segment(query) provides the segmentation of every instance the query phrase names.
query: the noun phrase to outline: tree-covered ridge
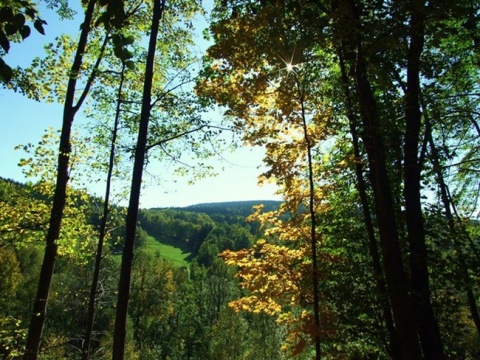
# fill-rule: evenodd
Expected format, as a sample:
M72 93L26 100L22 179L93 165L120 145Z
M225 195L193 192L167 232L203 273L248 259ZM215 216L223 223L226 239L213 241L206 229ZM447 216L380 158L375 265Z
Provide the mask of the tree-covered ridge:
M265 211L269 211L277 209L282 201L276 201L272 200L266 201L259 201L241 201L225 202L203 203L188 206L184 208L186 210L199 212L203 212L209 214L239 215L245 217L251 214L253 206L263 204Z
M215 242L219 249L215 255L226 249L235 250L250 247L259 234L259 224L252 221L247 221L247 217L253 213L254 207L263 204L270 209L276 209L282 203L278 201L232 201L234 202L206 203L179 208L162 208L140 209L137 227L138 231L136 243L138 247L145 246L145 237L152 236L156 241L179 248L186 252L191 253L191 259L196 256L205 241ZM2 202L2 214L10 213L9 218L1 219L4 226L11 226L12 211L23 201L29 201L29 208L34 208L33 202L37 201L42 207L51 201L41 190L40 184L27 184L0 177L0 194ZM99 209L102 205L102 199L80 191L75 201L75 206L82 209L84 216L83 220L90 226L96 227L100 226L99 215ZM118 248L122 245L123 227L118 222L111 231L110 244L113 248ZM44 230L46 225L44 219L41 224L31 225L23 223L18 226L25 232ZM115 210L120 214L124 212L124 208L117 206ZM39 215L41 211L37 210L32 211Z

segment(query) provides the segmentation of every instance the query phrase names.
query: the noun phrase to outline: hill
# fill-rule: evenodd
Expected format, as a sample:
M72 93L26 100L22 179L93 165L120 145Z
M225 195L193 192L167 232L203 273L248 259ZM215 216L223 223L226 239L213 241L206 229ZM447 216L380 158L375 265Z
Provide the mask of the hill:
M274 210L278 208L282 202L273 200L249 200L245 201L223 202L206 203L202 203L189 206L181 208L181 209L189 211L200 212L208 214L236 215L247 216L251 214L253 210L253 206L264 204L264 211L269 211Z
M207 265L212 263L219 253L226 249L237 250L251 246L258 235L260 224L256 222L247 222L245 218L253 212L253 206L263 204L266 210L273 210L278 208L281 203L280 201L239 201L231 202L203 203L181 208L162 208L140 209L138 218L139 224L137 239L137 245L151 247L154 240L161 244L180 249L182 254L188 254L183 259L189 261L195 259L200 263Z
M140 209L138 216L138 224L135 245L139 247L146 247L159 252L166 258L180 265L184 265L188 262L197 259L204 264L210 264L218 253L226 249L237 250L251 246L259 235L260 224L256 222L247 222L246 217L252 214L254 205L264 204L264 211L276 210L280 205L281 201L270 201L253 200L246 201L202 203L185 207ZM9 202L14 207L18 207L18 198L24 198L27 205L33 198L47 206L41 208L45 210L44 219L48 218L48 200L45 196L37 192L36 187L31 184L23 184L12 180L0 178L0 199ZM111 212L110 223L112 227L107 245L114 254L121 254L125 230L123 225L124 217L122 208L113 207ZM76 206L81 204L84 212L86 225L91 225L94 229L98 228L100 215L98 211L101 199L86 194L75 199Z

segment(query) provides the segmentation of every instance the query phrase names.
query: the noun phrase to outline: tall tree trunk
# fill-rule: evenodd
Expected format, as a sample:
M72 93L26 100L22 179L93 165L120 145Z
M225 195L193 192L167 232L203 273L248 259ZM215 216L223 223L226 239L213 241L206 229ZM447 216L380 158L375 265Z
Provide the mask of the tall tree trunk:
M88 360L90 356L90 346L94 324L96 299L101 266L101 262L103 254L103 247L106 234L106 229L108 218L110 211L109 205L111 189L111 182L115 159L117 134L120 115L120 110L122 93L125 71L125 63L122 67L120 80L117 97L117 104L110 149L108 173L107 174L103 212L99 232L99 237L96 254L93 277L89 297L86 331L84 341L82 345L82 360Z
M301 84L297 80L297 84L300 94L302 125L307 154L308 170L309 196L310 232L310 247L312 259L312 269L313 295L314 333L315 359L321 360L321 336L320 309L319 280L318 263L318 257L316 225L317 222L315 208L315 187L313 169L312 150L312 146L306 118L305 101L305 96Z
M57 170L56 185L55 190L46 239L45 252L40 274L37 292L32 312L24 356L24 360L34 360L38 358L43 328L46 317L48 297L58 248L57 241L59 237L66 200L67 194L67 185L69 178L69 159L71 151L71 130L75 115L81 104L80 100L74 107L74 101L78 74L82 63L92 19L96 0L90 0L85 13L85 17L80 36L75 57L70 72L70 77L68 82L63 114L63 120L60 140Z
M408 283L403 264L395 214L395 207L393 199L386 165L384 145L379 133L376 103L371 89L366 77L366 71L361 44L357 53L357 64L355 73L360 106L363 117L364 132L363 137L369 161L369 167L376 208L375 208L380 237L385 272L389 297L392 307L401 359L421 359L421 353L411 311Z
M428 359L443 359L444 357L439 328L431 305L426 244L425 243L425 234L421 204L421 171L422 165L419 155L419 150L421 123L421 114L419 101L420 89L420 58L424 43L424 21L426 9L422 0L412 0L410 4L411 8L411 14L409 28L409 34L410 40L407 57L406 125L404 140L404 191L406 218L407 236L410 253L410 265L412 300L414 312L424 355Z
M349 119L349 124L355 159L355 170L357 181L357 187L364 216L364 221L368 236L369 250L373 267L373 275L376 280L376 285L379 299L383 312L386 326L389 336L389 342L388 349L391 357L395 360L399 358L398 341L395 332L395 328L386 286L384 273L382 268L381 261L373 224L370 207L366 190L366 184L363 175L363 167L361 161L359 142L357 131L357 120L354 111L352 98L342 48L339 51L339 58L346 105L347 118Z
M355 0L345 0L341 6L343 18L338 25L338 32L343 45L350 53L349 59L353 64L357 99L363 124L362 139L365 145L369 165L370 177L375 203L375 211L379 232L388 295L391 304L397 339L400 353L398 358L408 360L422 359L422 357L411 309L408 280L404 268L400 244L393 197L386 162L384 145L379 124L379 119L376 102L368 77L365 57L363 52L361 20ZM351 32L345 33L345 28L352 28Z
M130 197L126 220L126 228L125 243L123 251L117 302L112 357L113 360L123 360L124 356L129 295L130 295L131 270L132 268L134 244L141 188L142 177L144 165L151 106L151 94L154 71L154 67L157 38L160 20L162 16L165 4L165 0L154 0L153 7L152 22L145 71L145 78L138 136L133 171Z

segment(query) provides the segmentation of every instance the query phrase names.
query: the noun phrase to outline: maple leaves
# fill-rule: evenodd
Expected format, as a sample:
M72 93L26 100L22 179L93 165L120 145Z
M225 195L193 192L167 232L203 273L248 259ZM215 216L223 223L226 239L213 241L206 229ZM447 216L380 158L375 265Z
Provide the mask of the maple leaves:
M262 214L259 207L250 219L260 221L265 230L266 239L258 241L252 249L235 252L227 251L222 254L227 264L238 267L237 277L241 280L240 286L247 291L247 295L229 304L237 311L263 312L274 317L289 329L289 337L285 349L294 354L302 351L311 343L315 344L316 355L319 359L321 338L327 336L329 317L322 312L328 312L326 305L322 308L318 286L324 275L320 273L318 263L331 261L330 255L320 253L321 236L316 225L316 218L329 207L324 198L332 185L327 181L318 182L316 178L321 168L321 154L325 147L324 143L334 132L332 110L319 95L319 86L312 80L320 67L312 55L302 49L301 40L289 47L290 40L282 37L283 24L269 32L258 32L258 26L271 26L271 17L265 16L274 10L268 7L252 20L249 16L236 17L228 21L219 21L210 28L216 37L216 44L210 48L209 53L213 58L197 88L199 94L213 99L219 104L227 107L226 115L231 118L242 135L245 143L254 146L265 146L266 154L264 162L269 169L258 178L260 183L271 181L278 185L285 201L278 211ZM278 37L279 48L271 48L272 40Z
M318 330L314 325L312 307L314 301L312 287L312 261L311 257L309 215L306 213L294 215L288 212L289 203L283 203L279 209L264 213L261 206L256 207L255 213L250 216L248 220L260 222L265 231L266 239L261 239L251 248L238 251L225 250L221 255L227 264L237 268L236 277L240 279L240 287L246 291L244 296L228 304L236 311L246 311L254 313L263 312L268 315L276 317L278 323L284 325L288 330L288 339L282 350L289 352L293 355L302 351L309 345L317 332L324 338L331 335L334 328L332 324L334 318L329 307L325 305L321 306L322 316L322 326ZM328 263L339 260L334 256L326 252L319 254L320 263ZM326 273L319 272L319 281L326 281Z
M276 315L282 312L283 307L297 304L301 295L301 288L302 274L294 264L303 264L304 250L290 249L284 246L269 244L264 240L260 240L252 248L235 252L228 250L222 254L227 264L237 266L239 269L236 275L242 280L241 287L250 291L252 295L243 298L232 302L231 306L237 311L244 310L257 313L262 311L270 315Z

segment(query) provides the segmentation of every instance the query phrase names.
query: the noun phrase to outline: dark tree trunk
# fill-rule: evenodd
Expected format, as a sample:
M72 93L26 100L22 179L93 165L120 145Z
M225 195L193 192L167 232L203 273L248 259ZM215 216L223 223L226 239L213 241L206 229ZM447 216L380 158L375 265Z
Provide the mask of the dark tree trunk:
M408 283L403 264L395 214L395 205L393 199L386 165L384 145L380 135L380 130L378 126L378 117L375 100L366 76L367 74L361 44L357 48L357 61L355 73L360 109L363 118L364 132L362 137L367 151L373 191L375 200L377 221L379 230L383 259L389 297L392 307L401 359L421 359L421 353L411 311Z
M32 312L24 357L25 360L34 360L38 358L44 322L46 318L47 305L50 288L58 247L56 242L59 238L63 215L66 202L69 165L69 158L71 151L71 130L74 118L77 111L81 104L80 100L75 107L73 104L75 95L77 77L83 60L83 56L86 46L96 0L91 0L88 4L76 54L70 72L70 76L67 87L67 91L64 106L62 129L60 140L57 170L56 184L52 207L46 239L45 252L40 274L37 292Z
M357 121L353 107L352 94L351 96L345 61L342 48L339 52L340 65L346 105L346 110L349 121L350 130L355 159L356 159L355 170L357 181L357 186L364 217L364 221L368 236L369 250L373 267L373 275L376 280L376 285L379 299L383 312L386 326L389 336L389 353L393 360L399 359L399 354L398 341L396 337L394 323L391 310L391 306L388 297L387 289L379 251L376 238L366 189L366 185L363 174L363 166L362 166L357 128Z
M89 297L86 332L83 344L82 345L82 360L88 360L90 356L90 351L91 341L94 324L96 299L102 259L104 241L106 234L106 229L108 218L110 212L109 205L112 175L113 171L116 149L116 144L120 114L120 109L125 70L125 65L123 63L117 97L117 103L116 112L111 142L109 160L109 164L107 176L103 212L99 232L99 237L96 254L93 277Z
M318 251L317 244L315 202L315 186L313 169L312 150L312 146L310 136L308 132L308 126L306 118L305 103L304 94L301 85L297 83L300 93L301 111L303 132L307 152L308 168L309 198L309 212L311 221L310 228L310 245L312 260L312 269L313 295L314 333L313 335L315 351L315 360L321 360L321 348L320 305L319 279L318 264Z
M422 1L411 1L411 15L409 27L410 42L407 57L406 125L404 141L404 192L406 216L407 237L410 253L410 263L412 302L424 355L428 359L443 359L444 357L438 324L434 314L430 299L430 294L427 255L425 240L425 234L421 204L421 171L422 165L419 155L419 150L421 123L421 114L419 101L420 91L420 57L423 49L424 39L424 29L425 7Z
M112 357L113 360L123 360L124 356L129 295L130 295L131 270L132 268L134 244L141 188L142 177L144 165L151 106L151 94L154 71L154 67L157 37L159 25L165 4L165 0L155 0L153 4L152 24L151 29L145 71L145 78L138 136L133 171L130 197L126 220L126 229L125 242L122 259L117 302Z
M346 0L337 6L341 11L341 16L338 20L337 31L341 41L342 49L346 50L347 59L352 65L356 88L356 94L363 127L361 135L367 153L371 184L374 196L375 210L379 232L388 297L391 305L395 327L400 359L411 360L421 359L422 355L411 310L408 280L404 268L397 225L395 207L386 162L384 145L379 124L379 119L376 102L368 77L365 58L363 53L361 20L355 0Z

